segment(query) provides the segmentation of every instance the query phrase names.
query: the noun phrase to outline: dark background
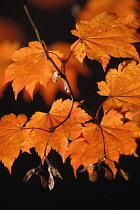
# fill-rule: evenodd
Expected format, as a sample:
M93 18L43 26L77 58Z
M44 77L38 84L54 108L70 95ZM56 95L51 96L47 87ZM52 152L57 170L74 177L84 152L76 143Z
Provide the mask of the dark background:
M52 210L78 210L82 208L87 210L116 209L140 209L140 162L139 158L122 156L120 160L121 166L124 170L128 172L130 177L128 181L126 181L119 175L117 175L116 179L111 181L104 178L101 170L98 181L94 183L90 182L86 173L78 174L78 179L74 178L73 172L68 160L66 164L62 164L61 159L58 154L52 153L51 156L52 161L57 167L63 178L62 181L58 179L56 181L55 188L51 191L42 187L38 176L33 176L26 184L22 181L25 174L28 170L34 167L37 167L39 163L39 158L33 150L31 155L26 153L20 154L18 159L15 162L12 169L12 175L10 175L8 171L1 162L0 167L0 209L5 210L17 210L15 209L23 210L27 209ZM74 24L75 20L71 13L71 6L55 10L41 10L30 5L30 10L38 27L39 27L42 39L49 45L55 41L62 41L75 42L74 38L69 31L74 28ZM10 84L4 93L4 97L0 101L0 116L13 112L13 113L18 114L23 113L30 117L35 111L45 111L49 110L40 95L36 94L33 102L25 103L22 97L22 93L20 93L17 101L14 100L14 96ZM27 36L27 40L25 44L29 41L34 41L36 38L34 31L29 22L22 7L21 1L16 0L1 0L0 5L0 17L9 17L18 20ZM88 108L92 108L93 114L103 99L95 94L93 98L89 97L93 89L95 91L96 86L95 82L98 81L103 77L102 70L100 72L100 66L97 61L89 62L87 64L92 69L94 65L94 71L93 78L86 79L81 76L79 78L79 87L81 91L81 99L86 99L86 101ZM122 59L112 59L108 68L116 66ZM81 1L77 1L82 7L86 1ZM90 105L94 98L94 107ZM81 85L81 82L85 82L85 86ZM137 154L140 154L139 149Z

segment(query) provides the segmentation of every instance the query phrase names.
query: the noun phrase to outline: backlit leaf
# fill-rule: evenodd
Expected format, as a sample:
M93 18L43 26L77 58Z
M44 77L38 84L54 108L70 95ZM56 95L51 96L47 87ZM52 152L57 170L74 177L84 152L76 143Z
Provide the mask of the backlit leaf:
M44 149L47 144L48 144L62 156L63 162L65 159L65 157L68 145L68 138L72 140L76 138L80 135L82 128L81 122L82 124L83 122L88 121L91 117L86 114L85 111L78 107L78 103L74 102L74 106L70 116L68 120L54 130L53 129L54 127L58 125L63 121L65 120L69 113L72 101L68 100L62 101L62 99L59 99L53 103L52 107L49 113L37 112L32 116L31 120L27 123L26 127L31 128L32 128L31 137L33 138L36 150L41 158L44 156Z
M41 45L38 41L32 41L34 42L29 42L29 47L25 47L18 50L13 54L12 59L14 61L6 70L4 82L4 84L8 83L8 82L12 81L12 85L15 95L16 99L18 94L24 87L32 98L33 96L33 91L35 87L38 83L45 87L46 88L47 83L52 76L53 71L56 70L50 60L46 58L43 49ZM56 51L51 52L50 50L49 55L60 68L61 64L59 57L60 58L62 58L62 54Z
M119 18L114 13L110 14L112 13L103 12L90 21L80 21L80 22L76 24L76 30L72 30L72 34L79 37L79 41L78 39L71 47L73 50L77 58L81 63L86 55L87 55L88 58L99 61L102 65L104 70L106 70L106 67L110 59L110 55L117 58L122 57L135 58L133 59L139 60L139 56L134 46L129 43L131 43L140 42L140 39L138 33L135 29L137 29L138 28L140 24L140 20L132 15L131 15L127 17Z
M98 94L105 96L109 96L109 98L104 102L103 107L105 111L106 111L110 109L114 109L121 108L125 110L130 109L140 109L140 64L136 65L136 61L125 61L119 65L118 70L116 69L110 69L107 75L106 76L106 81L98 82L98 88L101 90L97 92L100 93Z
M70 143L68 153L67 155L70 155L72 165L74 170L74 174L76 175L76 171L80 165L82 165L87 168L87 169L90 175L91 174L93 170L91 165L99 162L99 161L104 159L104 157L106 157L104 161L109 167L112 171L114 176L116 175L117 170L113 162L113 161L118 162L121 154L126 155L130 155L135 154L136 149L137 145L134 138L131 137L131 130L133 130L137 129L137 128L136 124L132 122L128 122L124 124L121 120L122 117L123 116L114 110L112 110L105 114L100 125L97 125L93 123L86 123L85 126L87 127L83 127L83 138L77 139ZM91 166L91 167L87 167L87 166Z
M29 152L29 150L33 145L32 139L29 137L30 130L26 129L24 129L24 124L26 123L27 119L27 117L26 116L22 114L17 116L17 117L13 114L8 114L10 115L5 115L5 116L1 118L0 125L0 159L9 170L11 173L11 167L14 161L18 156L20 152L20 150L24 151Z

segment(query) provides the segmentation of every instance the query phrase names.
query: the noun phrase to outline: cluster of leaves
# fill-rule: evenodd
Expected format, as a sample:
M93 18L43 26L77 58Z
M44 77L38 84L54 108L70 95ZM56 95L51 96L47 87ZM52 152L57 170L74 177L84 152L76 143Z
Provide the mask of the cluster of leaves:
M64 90L69 94L70 99L64 100L60 98L53 103L49 113L41 112L36 112L28 121L26 115L22 114L16 116L13 113L2 117L0 123L0 159L10 171L14 161L18 156L21 149L24 152L30 152L30 148L34 147L41 159L41 166L47 159L48 169L50 175L49 182L45 177L44 172L40 166L29 171L25 176L24 181L28 181L32 174L36 174L40 176L44 187L48 186L51 190L54 185L53 176L62 177L59 173L48 161L47 156L52 149L61 155L64 163L69 156L76 177L78 168L82 165L84 167L81 171L87 170L91 181L96 181L97 169L104 168L105 172L105 177L110 179L115 178L117 171L126 179L128 178L127 174L118 165L120 155L136 155L137 144L136 140L140 135L139 128L136 123L132 121L134 116L140 109L140 71L139 56L137 51L131 43L140 42L140 37L136 29L140 27L140 19L132 15L127 17L119 18L115 14L111 13L103 12L90 21L81 21L76 24L76 30L71 31L75 36L79 37L77 41L71 45L69 56L66 59L60 51L49 51L43 41L34 41L29 43L29 46L16 51L12 56L13 63L9 65L6 71L3 86L11 81L16 100L19 92L25 88L29 94L33 99L33 93L36 85L39 84L46 88L51 77L54 82L57 82L58 77L62 79L64 86ZM75 98L68 80L66 76L67 64L69 61L73 52L81 64L86 56L90 59L99 61L103 68L105 75L105 81L98 82L99 94L106 97L94 116L84 107L82 102L78 102ZM110 69L106 74L106 68L111 57L110 56L116 57L131 58L132 60L125 61L118 66L118 69ZM103 108L103 117L99 121L99 113ZM124 118L127 118L127 122L125 122ZM133 113L131 110L138 111Z

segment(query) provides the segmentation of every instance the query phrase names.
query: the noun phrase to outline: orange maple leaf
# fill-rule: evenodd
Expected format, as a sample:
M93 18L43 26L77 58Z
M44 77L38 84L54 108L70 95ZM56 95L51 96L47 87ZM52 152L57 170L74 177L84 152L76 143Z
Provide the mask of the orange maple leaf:
M100 125L97 125L93 123L86 123L84 128L83 126L83 138L79 138L71 142L68 149L67 156L70 155L71 161L71 165L73 166L75 177L76 175L76 171L81 164L85 167L91 164L94 164L100 161L104 160L107 165L109 166L113 173L115 178L117 170L113 162L113 161L118 162L121 154L126 155L130 155L134 154L135 156L135 150L136 152L137 145L134 138L131 137L131 130L134 130L133 131L138 128L134 122L128 122L124 124L121 120L122 116L122 115L114 110L112 110L105 114ZM93 169L94 168L90 167L87 169L90 175L93 171Z
M78 40L72 44L71 48L74 52L77 58L81 63L87 54L90 59L99 61L102 64L104 71L110 59L110 55L118 58L120 57L124 57L133 58L139 61L139 57L138 53L133 45L129 44L130 43L140 42L139 34L138 33L135 29L139 28L140 23L140 19L133 16L134 15L127 16L129 17L118 18L116 14L104 12L94 18L89 22L90 21L81 21L75 25L77 30L72 30L72 34L79 37L79 40Z
M78 137L80 135L82 127L81 123L83 123L91 118L85 111L78 107L78 103L75 102L71 113L69 118L64 123L54 130L53 129L54 127L58 125L66 119L69 113L72 101L68 99L64 101L61 99L57 100L53 104L49 113L37 112L32 116L31 120L27 123L26 128L32 128L31 136L34 141L34 143L36 150L41 158L44 156L44 150L46 146L47 145L58 152L62 157L63 161L65 160L65 155L67 150L68 144L68 139L74 139ZM48 148L48 152L50 151Z
M0 159L9 170L11 173L11 167L16 157L17 158L18 157L20 150L28 152L31 147L33 147L32 140L29 135L30 131L29 129L23 129L23 127L27 120L27 117L23 114L18 115L17 117L13 114L8 114L10 115L5 115L5 116L1 118L0 125Z
M97 92L100 93L98 94L105 96L109 96L107 100L103 103L103 107L105 111L112 109L122 108L122 110L134 109L135 110L140 109L140 64L136 65L136 61L125 61L119 65L118 70L116 69L110 69L106 76L106 82L104 81L98 82L98 88L101 90Z
M17 98L18 93L25 87L25 88L31 97L32 99L33 95L33 91L35 87L35 85L39 83L40 84L46 88L46 85L49 80L52 76L53 71L56 70L50 60L46 58L43 49L41 45L38 41L32 41L34 42L29 42L29 47L25 47L18 50L12 55L12 60L14 61L6 70L4 81L4 84L9 83L7 82L13 81L12 84L13 89L15 94L15 98ZM61 65L61 61L62 55L60 52L56 51L51 52L50 50L49 55L60 69Z
M71 87L71 89L75 97L78 97L80 93L79 92L77 85L78 78L79 74L81 74L87 77L91 76L91 72L88 68L84 62L83 61L82 67L80 64L73 54L70 57L69 61L66 63L65 64L65 69L63 69L63 73L65 73L67 79ZM45 102L49 105L50 105L55 101L55 97L58 91L66 92L64 89L64 84L63 80L59 77L57 78L57 82L53 82L52 77L47 84L47 89L42 86L43 85L37 84L34 90L34 94L37 92L39 92L43 98ZM48 47L49 51L55 51L57 50L63 53L65 58L67 59L70 53L70 48L71 44L70 43L62 42L56 42L54 43ZM30 101L31 99L31 98L25 89L23 91L23 96L26 101Z

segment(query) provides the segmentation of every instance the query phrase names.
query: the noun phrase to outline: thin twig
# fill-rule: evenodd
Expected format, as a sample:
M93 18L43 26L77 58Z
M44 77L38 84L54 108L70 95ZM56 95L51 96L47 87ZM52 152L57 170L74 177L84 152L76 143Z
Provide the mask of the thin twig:
M59 73L61 74L61 71L60 70L53 60L49 55L49 54L46 50L45 46L42 40L40 35L39 30L36 25L32 17L31 16L31 15L28 8L26 0L23 0L23 7L26 14L29 20L29 21L31 24L34 30L37 37L37 39L40 43L43 49L46 59L49 59Z
M45 57L48 58L48 56L46 50L42 41L40 35L39 31L33 20L33 19L30 14L29 9L28 9L26 0L23 0L23 7L26 14L28 18L28 19L30 22L34 30L38 40L42 46L42 47L44 51Z
M98 108L98 110L97 110L95 118L98 119L99 119L99 114L101 109L106 101L110 99L110 96L108 97L102 102Z

